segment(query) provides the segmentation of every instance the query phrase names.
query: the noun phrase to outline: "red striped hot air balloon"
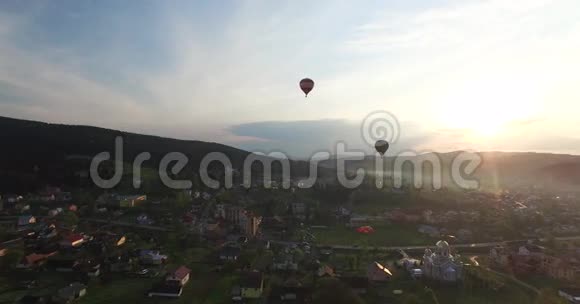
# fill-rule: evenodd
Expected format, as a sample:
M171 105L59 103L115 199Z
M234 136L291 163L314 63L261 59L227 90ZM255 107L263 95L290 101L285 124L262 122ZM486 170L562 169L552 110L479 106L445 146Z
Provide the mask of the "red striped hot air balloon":
M374 232L374 229L370 226L362 226L358 228L357 227L357 231L358 233L369 234Z
M308 78L303 78L299 83L299 85L301 89L305 94L306 97L313 88L314 86L314 82L312 79Z

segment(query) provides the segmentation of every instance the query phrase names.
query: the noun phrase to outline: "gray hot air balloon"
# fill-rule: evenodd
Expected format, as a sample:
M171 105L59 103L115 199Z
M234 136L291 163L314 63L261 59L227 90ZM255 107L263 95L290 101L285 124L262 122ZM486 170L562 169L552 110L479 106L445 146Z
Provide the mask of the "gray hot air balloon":
M387 141L383 140L378 140L375 144L375 148L377 152L379 152L382 156L387 151L389 147L389 143Z

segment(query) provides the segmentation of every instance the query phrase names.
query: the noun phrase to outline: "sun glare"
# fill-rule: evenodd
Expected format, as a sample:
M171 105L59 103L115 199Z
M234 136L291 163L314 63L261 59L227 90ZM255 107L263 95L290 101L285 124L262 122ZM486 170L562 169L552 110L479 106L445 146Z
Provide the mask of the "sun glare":
M512 122L529 118L535 110L534 106L536 97L532 91L534 87L531 83L521 78L514 77L509 79L480 79L465 83L449 94L439 103L444 125L449 128L462 129L476 138L494 137L504 132L509 132L509 126Z

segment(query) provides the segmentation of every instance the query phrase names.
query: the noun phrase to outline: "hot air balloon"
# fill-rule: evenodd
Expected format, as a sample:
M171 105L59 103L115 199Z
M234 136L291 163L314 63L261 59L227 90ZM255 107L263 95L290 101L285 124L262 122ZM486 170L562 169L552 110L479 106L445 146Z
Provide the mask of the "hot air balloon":
M378 140L375 144L375 148L377 152L379 152L382 156L387 151L389 147L389 143L387 141L383 140Z
M370 226L362 226L358 228L355 230L359 233L366 234L374 233L374 229Z
M301 80L299 84L301 89L305 94L306 98L308 94L313 88L314 86L314 81L308 78L305 78Z

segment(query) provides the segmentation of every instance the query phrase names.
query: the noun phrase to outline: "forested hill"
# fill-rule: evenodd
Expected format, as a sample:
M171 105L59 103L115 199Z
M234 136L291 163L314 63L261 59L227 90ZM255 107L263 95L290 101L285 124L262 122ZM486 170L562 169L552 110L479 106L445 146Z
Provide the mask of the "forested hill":
M180 140L147 135L143 135L89 126L63 125L0 117L0 139L3 143L0 152L0 191L19 191L23 188L33 187L47 183L60 184L75 181L78 174L88 171L91 159L97 154L104 151L114 152L115 138L120 135L123 139L124 162L130 164L139 153L148 151L152 155L151 160L145 162L144 166L150 168L157 168L162 157L171 152L180 152L188 156L189 162L187 169L191 172L199 170L199 165L204 156L211 152L221 152L228 156L234 169L243 169L243 161L251 152L242 150L222 144L191 140ZM291 161L291 171L293 176L306 176L308 172L308 166L306 162ZM279 167L274 163L275 173L279 172Z

